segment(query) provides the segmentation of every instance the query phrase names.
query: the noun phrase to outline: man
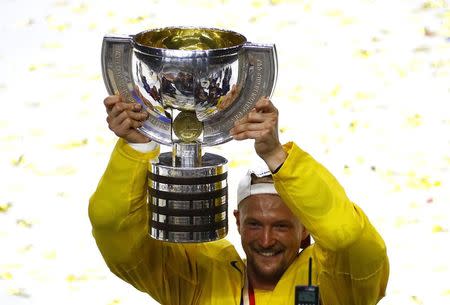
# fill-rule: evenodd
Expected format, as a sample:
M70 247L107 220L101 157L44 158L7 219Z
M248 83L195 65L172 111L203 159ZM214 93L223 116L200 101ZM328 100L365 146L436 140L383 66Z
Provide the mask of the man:
M383 297L388 280L389 266L384 242L360 208L349 200L341 186L326 169L292 142L282 146L278 138L278 111L267 98L259 100L252 111L236 124L231 133L235 140L255 139L255 152L265 161L270 172L249 174L241 181L238 191L238 208L234 213L247 260L242 260L228 240L196 244L181 244L167 243L151 239L148 235L146 200L147 196L147 163L158 156L158 146L136 130L148 116L140 111L140 105L123 103L119 97L112 96L105 99L109 126L120 138L113 152L108 166L90 202L89 213L98 247L112 272L138 289L147 293L162 304L227 304L294 304L295 285L308 285L308 261L312 259L312 285L319 285L322 305L375 304ZM316 242L302 250L301 245L307 241L309 232Z

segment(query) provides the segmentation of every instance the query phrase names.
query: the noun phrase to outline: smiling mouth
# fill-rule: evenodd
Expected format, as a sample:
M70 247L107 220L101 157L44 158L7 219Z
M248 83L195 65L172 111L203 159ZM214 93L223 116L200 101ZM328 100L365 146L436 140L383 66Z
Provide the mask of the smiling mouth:
M271 251L265 250L255 250L256 253L265 257L272 257L277 255L281 253L283 251L281 250L269 250Z

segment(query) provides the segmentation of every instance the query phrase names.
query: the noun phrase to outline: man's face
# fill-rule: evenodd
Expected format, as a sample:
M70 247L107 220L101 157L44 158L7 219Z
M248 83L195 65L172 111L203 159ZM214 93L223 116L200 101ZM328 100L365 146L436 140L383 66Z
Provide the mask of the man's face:
M254 276L260 281L276 283L298 254L301 242L308 234L299 221L292 213L289 208L285 205L279 196L270 194L259 194L247 197L240 204L239 210L234 212L235 214L243 248L247 256L247 266L249 275Z

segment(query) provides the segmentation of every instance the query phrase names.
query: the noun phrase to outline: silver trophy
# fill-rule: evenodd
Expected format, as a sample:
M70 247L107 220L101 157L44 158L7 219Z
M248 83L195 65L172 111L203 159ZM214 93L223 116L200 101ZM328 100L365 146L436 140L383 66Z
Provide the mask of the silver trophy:
M277 76L277 59L275 45L250 43L242 34L222 29L171 27L146 31L133 35L122 36L108 35L104 37L102 49L102 66L103 78L109 94L119 94L126 102L139 103L149 114L149 118L139 130L156 142L173 147L171 152L161 153L158 162L149 164L148 182L149 192L149 234L155 239L173 242L201 242L217 240L226 236L228 228L227 160L221 156L209 153L202 154L202 147L218 145L231 140L229 133L234 124L251 110L261 96L272 96Z

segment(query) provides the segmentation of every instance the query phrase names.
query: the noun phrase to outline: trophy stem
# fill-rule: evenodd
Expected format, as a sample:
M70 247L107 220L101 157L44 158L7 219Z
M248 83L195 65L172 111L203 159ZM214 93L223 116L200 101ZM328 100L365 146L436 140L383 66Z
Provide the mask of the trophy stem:
M198 167L202 166L202 159L201 144L197 142L192 142L188 143L182 142L173 143L172 150L172 167Z

